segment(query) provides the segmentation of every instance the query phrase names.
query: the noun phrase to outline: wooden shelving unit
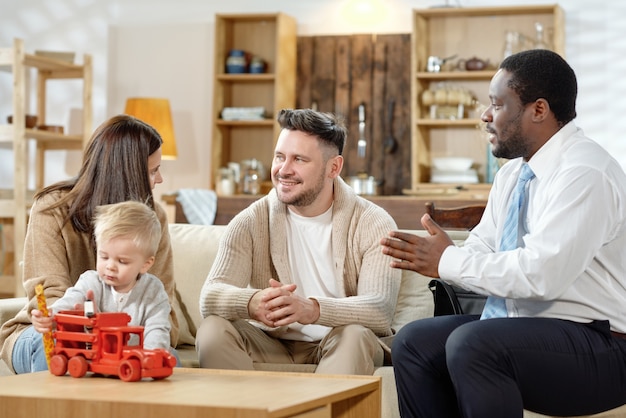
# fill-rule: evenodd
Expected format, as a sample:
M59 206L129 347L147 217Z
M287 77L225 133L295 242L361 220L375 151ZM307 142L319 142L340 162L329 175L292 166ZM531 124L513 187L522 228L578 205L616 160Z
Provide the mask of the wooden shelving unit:
M216 14L215 31L215 63L212 152L212 177L210 183L214 188L215 171L229 163L254 158L261 161L266 168L270 167L275 143L280 130L275 119L279 109L295 107L296 69L296 50L297 46L296 21L291 17L282 13L273 14ZM265 73L226 74L226 61L231 49L238 49L262 58L266 64ZM225 120L220 117L224 107L264 107L266 112L264 120Z
M27 222L27 214L33 190L28 190L28 140L35 140L37 145L37 154L35 168L35 182L37 190L43 186L44 166L44 156L46 150L63 150L82 149L90 137L92 128L92 61L90 55L85 54L81 65L37 55L25 53L23 40L15 38L12 47L0 48L0 71L8 73L12 80L13 90L12 98L2 98L2 100L12 100L13 124L6 124L4 120L0 121L0 142L11 144L14 157L14 189L0 194L0 218L9 218L13 220L14 276L11 280L14 284L14 293L17 297L23 293L22 283L20 275L24 241ZM38 125L46 125L46 88L48 80L71 79L81 79L83 83L83 135L68 135L25 128L25 116L27 112L28 82L28 72L32 69L36 70L36 104ZM0 277L0 283L8 282L8 277Z
M565 52L564 13L558 5L540 5L534 6L455 8L414 9L413 16L411 67L413 75L411 81L412 124L411 153L411 188L418 191L421 185L430 181L432 156L456 156L473 158L479 169L479 176L484 175L487 153L487 144L478 128L480 124L480 113L478 109L468 112L465 119L430 119L427 108L421 104L422 93L436 83L445 82L469 88L475 95L479 103L488 105L488 84L502 58L506 31L515 31L530 37L534 35L536 22L541 23L545 29L546 37L551 45L551 49L563 56ZM489 70L468 71L446 68L441 72L426 72L428 56L449 57L454 56L464 59L476 57L489 62Z

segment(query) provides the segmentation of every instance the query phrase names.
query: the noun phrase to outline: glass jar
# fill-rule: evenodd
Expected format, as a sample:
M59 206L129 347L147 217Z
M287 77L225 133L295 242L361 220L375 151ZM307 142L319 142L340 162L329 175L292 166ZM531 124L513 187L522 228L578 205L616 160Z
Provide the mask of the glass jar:
M533 44L534 49L551 49L551 48L545 36L544 26L541 23L537 22L535 24L535 37L534 46Z
M234 172L229 168L223 167L218 170L218 174L216 180L216 192L218 196L230 196L235 194L235 185Z
M259 167L259 162L255 159L251 159L248 163L243 174L243 190L242 190L244 194L250 194L254 195L259 194L260 190L261 182L261 177Z
M511 55L521 52L522 48L521 41L521 36L519 32L513 31L507 31L505 35L505 44L503 50L503 58L506 58Z
M235 187L235 194L241 193L241 166L239 163L235 162L228 162L227 167L232 171Z

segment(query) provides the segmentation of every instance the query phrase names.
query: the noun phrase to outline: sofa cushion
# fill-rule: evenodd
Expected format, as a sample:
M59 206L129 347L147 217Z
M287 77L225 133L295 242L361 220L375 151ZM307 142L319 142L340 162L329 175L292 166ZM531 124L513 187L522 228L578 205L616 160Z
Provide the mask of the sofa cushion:
M397 332L406 324L415 320L433 316L434 307L433 298L428 289L428 283L431 279L420 274L410 271L403 271L402 275L400 291L392 324L392 328Z
M17 313L27 304L28 300L26 297L16 297L14 298L10 298L2 299L2 309L0 309L0 326L9 320L14 318Z
M434 308L433 298L428 286L428 284L431 278L412 271L403 270L401 286L395 313L392 324L393 329L397 332L403 326L412 321L433 316ZM457 246L462 246L464 239L469 235L467 231L454 231L448 231L451 238ZM427 232L419 229L412 231L404 231L424 236Z
M174 272L179 306L174 306L179 320L179 340L178 345L188 344L195 345L195 332L201 320L199 305L200 291L212 265L217 252L219 241L226 226L209 225L175 224L169 226L173 254Z

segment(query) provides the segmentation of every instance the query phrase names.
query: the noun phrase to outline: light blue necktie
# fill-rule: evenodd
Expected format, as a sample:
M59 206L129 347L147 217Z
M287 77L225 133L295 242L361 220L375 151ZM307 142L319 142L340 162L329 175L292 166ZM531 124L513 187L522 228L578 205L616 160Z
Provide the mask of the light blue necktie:
M507 251L515 249L519 246L520 214L521 208L525 206L526 185L535 176L528 164L524 163L521 168L517 183L510 203L501 240L499 251ZM504 298L489 296L487 300L480 319L507 317L507 310Z

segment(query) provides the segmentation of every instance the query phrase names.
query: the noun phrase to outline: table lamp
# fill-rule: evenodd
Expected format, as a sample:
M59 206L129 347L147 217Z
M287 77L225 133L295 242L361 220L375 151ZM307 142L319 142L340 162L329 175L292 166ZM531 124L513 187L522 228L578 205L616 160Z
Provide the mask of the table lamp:
M123 113L133 116L154 127L161 136L163 141L162 148L162 159L167 160L176 159L177 155L176 139L175 138L170 107L168 99L156 98L128 98L126 102L125 112Z

